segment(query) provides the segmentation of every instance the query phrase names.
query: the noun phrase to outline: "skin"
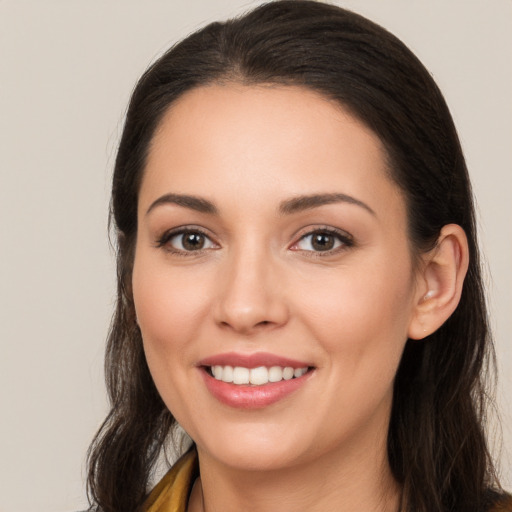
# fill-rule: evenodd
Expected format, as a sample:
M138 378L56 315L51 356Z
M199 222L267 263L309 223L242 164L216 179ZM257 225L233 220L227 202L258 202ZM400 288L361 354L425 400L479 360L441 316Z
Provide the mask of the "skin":
M466 259L463 234L455 227L446 227L437 250L419 266L413 264L404 198L387 173L385 153L378 136L340 107L312 91L296 87L224 85L201 87L188 92L169 109L152 142L139 196L137 241L133 273L133 290L137 317L150 370L165 404L197 444L201 474L192 493L188 511L397 511L400 491L387 465L386 442L394 378L407 337L421 338L437 327L456 305ZM315 367L304 386L271 406L245 411L220 403L207 389L197 365L204 358L227 352L247 354L266 352L306 362ZM360 202L339 201L289 213L278 212L283 203L300 195L341 193ZM159 243L169 230L185 226L206 233L203 250L185 250L178 235ZM216 215L180 205L156 200L169 193L198 196L216 205ZM340 230L349 243L335 237L336 245L332 251L315 251L308 233L327 229Z

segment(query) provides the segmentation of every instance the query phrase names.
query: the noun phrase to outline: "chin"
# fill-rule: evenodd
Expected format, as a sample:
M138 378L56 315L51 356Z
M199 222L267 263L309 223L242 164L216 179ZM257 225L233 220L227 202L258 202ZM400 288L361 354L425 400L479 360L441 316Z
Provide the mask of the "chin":
M240 428L234 428L233 424L225 433L217 425L215 438L205 439L198 439L197 445L200 456L212 457L225 465L239 470L254 471L262 471L277 470L298 465L307 462L310 458L320 455L314 453L314 443L303 435L297 437L286 429L271 425L260 424L255 429L245 425Z

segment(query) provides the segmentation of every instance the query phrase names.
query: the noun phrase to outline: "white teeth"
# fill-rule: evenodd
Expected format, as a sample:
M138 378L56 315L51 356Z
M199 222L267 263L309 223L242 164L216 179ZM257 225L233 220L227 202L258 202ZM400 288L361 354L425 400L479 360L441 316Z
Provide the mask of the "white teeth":
M214 376L217 380L222 380L222 374L223 370L222 366L216 365L218 366L214 366L211 368Z
M237 367L216 365L209 368L212 374L216 380L220 380L229 383L233 383L239 385L249 384L258 386L283 380L289 380L293 378L299 378L307 372L308 367L298 368L274 366L269 368L263 366L250 369L243 367Z
M289 380L293 378L294 374L294 369L290 367L285 367L283 370L282 375L283 373L283 379L285 380Z
M269 382L278 382L282 380L283 378L283 371L281 367L276 366L269 368Z
M250 370L250 383L254 385L258 385L267 384L268 382L268 369L265 367L258 367Z
M298 368L294 370L294 377L296 378L300 377L306 373L307 372L307 368Z
M233 368L230 366L226 366L222 368L222 380L225 382L233 382Z
M240 367L235 367L233 370L233 383L236 384L249 384L249 373L250 373L248 368Z

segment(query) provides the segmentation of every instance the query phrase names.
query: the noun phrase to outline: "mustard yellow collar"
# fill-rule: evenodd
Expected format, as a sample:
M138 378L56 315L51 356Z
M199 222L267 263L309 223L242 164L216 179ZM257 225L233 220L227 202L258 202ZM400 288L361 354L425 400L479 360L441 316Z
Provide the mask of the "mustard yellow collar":
M198 467L197 452L192 450L182 456L172 467L169 471L155 487L148 497L144 505L144 512L186 512L189 497L192 486L199 473Z
M144 512L187 512L188 501L193 484L196 479L199 475L198 459L196 450L192 449L181 457L155 487L147 498L143 508ZM505 493L501 495L497 494L494 500L494 506L488 509L488 512L512 512L512 496Z

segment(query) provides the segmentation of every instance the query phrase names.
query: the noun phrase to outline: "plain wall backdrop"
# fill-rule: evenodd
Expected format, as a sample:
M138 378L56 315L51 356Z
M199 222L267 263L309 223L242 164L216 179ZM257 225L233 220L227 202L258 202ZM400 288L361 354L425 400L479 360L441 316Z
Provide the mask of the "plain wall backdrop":
M262 2L237 0L0 0L0 501L0 512L70 512L85 507L84 466L86 448L107 411L102 369L103 348L114 299L114 264L107 238L107 215L111 172L126 105L135 82L150 62L176 41L207 22L237 14ZM501 373L499 389L504 431L503 473L505 486L512 489L511 435L512 349L510 334L512 330L512 0L341 0L336 3L355 10L391 30L415 52L432 73L444 93L458 127L478 201L481 244L487 259L490 306Z

